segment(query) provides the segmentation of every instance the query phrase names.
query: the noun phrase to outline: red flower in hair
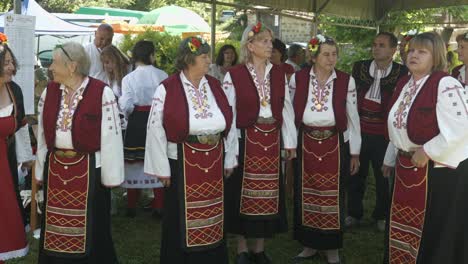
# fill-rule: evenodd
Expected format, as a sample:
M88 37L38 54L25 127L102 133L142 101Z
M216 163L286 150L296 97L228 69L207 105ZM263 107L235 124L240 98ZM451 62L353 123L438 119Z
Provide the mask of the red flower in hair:
M201 45L202 43L196 38L192 38L192 39L191 43L198 49Z
M252 31L256 32L254 33L259 33L262 27L262 26L261 22L258 22L252 29Z
M410 41L413 37L414 36L408 35L403 38L407 41Z
M7 43L8 39L6 35L5 34L0 32L0 44L2 44Z
M314 38L310 40L310 43L313 47L314 46L319 44L319 42L318 38Z

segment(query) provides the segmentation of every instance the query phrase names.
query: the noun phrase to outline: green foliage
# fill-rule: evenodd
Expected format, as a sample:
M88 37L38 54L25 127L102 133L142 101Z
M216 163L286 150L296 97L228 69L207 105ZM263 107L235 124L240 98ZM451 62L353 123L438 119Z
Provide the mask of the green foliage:
M91 6L102 7L123 8L127 8L134 4L135 0L77 0L73 1L65 0L38 0L37 2L45 9L50 12L71 13L75 11L80 7L85 6L89 7Z
M167 33L162 33L149 30L145 32L137 35L125 35L124 38L119 47L124 53L129 54L133 48L136 42L143 40L148 40L153 42L156 48L155 60L155 66L165 71L166 73L171 74L176 71L175 66L175 59L177 55L177 50L179 45L181 41L181 38L177 36L172 36Z
M230 19L223 23L217 28L222 31L230 32L229 39L236 40L241 40L242 34L246 26L247 22L247 16L246 14L243 14L239 15L234 18Z
M13 7L11 1L0 1L0 12L6 12L12 8Z
M337 63L336 68L347 73L351 74L353 65L357 61L371 58L370 49L369 45L343 44L339 44L339 58Z

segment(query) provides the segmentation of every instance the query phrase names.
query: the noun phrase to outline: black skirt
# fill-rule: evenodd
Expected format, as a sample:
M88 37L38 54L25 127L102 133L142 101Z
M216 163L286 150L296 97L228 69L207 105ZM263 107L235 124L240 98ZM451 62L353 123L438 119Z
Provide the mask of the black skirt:
M468 238L463 234L466 224L461 221L468 220L465 216L467 215L466 211L460 211L468 208L466 201L467 196L466 185L467 181L466 178L468 171L456 170L445 168L434 168L433 162L430 162L427 177L427 201L425 213L424 223L419 251L416 264L466 263L466 249L464 252L459 249L467 248L466 242ZM389 263L389 242L388 227L387 227L385 241L384 264ZM457 196L465 198L463 202L457 201ZM465 185L462 190L459 186L463 181ZM467 167L465 162L464 167Z
M162 223L162 231L160 263L163 264L197 264L201 263L206 264L228 264L228 253L225 240L217 247L199 251L188 252L182 248L183 231L180 224L181 213L181 209L184 198L179 195L178 189L181 182L183 170L183 164L179 156L179 160L170 159L171 175L171 182L170 187L165 188L164 211Z
M226 226L228 233L241 235L247 238L270 238L279 233L283 233L288 231L286 207L285 204L285 200L284 177L282 168L280 166L279 193L279 208L277 217L270 219L255 219L242 217L240 213L240 207L242 186L244 166L245 133L242 129L242 137L239 141L239 155L238 160L239 166L234 171L233 175L226 180L225 189L225 198L226 208L225 212L226 220ZM279 163L283 166L282 162Z
M302 168L302 137L299 137L298 146L297 157L294 161L295 170L294 191L294 221L293 238L301 243L303 246L319 250L329 250L343 248L343 233L345 209L345 181L350 175L350 159L349 144L348 142L344 143L343 136L341 133L339 137L340 147L340 169L339 200L340 230L324 230L316 229L302 225L302 215L301 210L302 206L300 196L302 192L301 180L302 174L301 170L298 168Z
M143 161L144 159L147 129L147 124L149 116L149 112L138 111L134 111L129 117L127 128L125 132L124 141L124 156L125 160L130 161Z
M46 254L43 248L44 242L45 218L45 213L42 214L42 219L41 236L39 246L39 251L38 264L100 264L104 263L109 264L116 264L118 262L112 239L111 230L110 199L111 189L106 187L101 184L100 168L95 168L94 155L90 155L90 163L89 168L94 171L89 173L90 177L94 177L93 184L95 184L94 193L89 195L89 199L93 200L92 211L89 215L93 218L90 220L92 237L90 242L91 244L90 249L86 257L77 258L72 256L69 257L71 258L51 256ZM47 171L48 165L48 157L44 167L44 190L47 190L48 175ZM47 204L47 191L44 191L44 204Z

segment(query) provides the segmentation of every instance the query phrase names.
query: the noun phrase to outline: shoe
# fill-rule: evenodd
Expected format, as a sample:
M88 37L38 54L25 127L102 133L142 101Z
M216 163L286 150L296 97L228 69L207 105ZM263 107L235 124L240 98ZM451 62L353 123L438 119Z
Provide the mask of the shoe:
M137 217L136 216L136 208L127 208L126 213L126 217L133 218Z
M347 216L345 219L345 227L349 228L359 226L361 224L361 220L351 216Z
M318 251L314 254L306 257L297 255L298 256L293 257L292 262L293 264L297 264L301 263L305 261L312 260L318 257L319 257L319 253Z
M252 259L255 264L271 264L272 262L270 258L266 255L265 251L261 251L263 252L256 253L252 253Z
M249 253L245 252L241 252L243 253L237 254L236 259L236 264L249 264L251 263L249 257Z
M383 232L385 231L386 227L386 220L377 220L377 223L376 223L378 231Z

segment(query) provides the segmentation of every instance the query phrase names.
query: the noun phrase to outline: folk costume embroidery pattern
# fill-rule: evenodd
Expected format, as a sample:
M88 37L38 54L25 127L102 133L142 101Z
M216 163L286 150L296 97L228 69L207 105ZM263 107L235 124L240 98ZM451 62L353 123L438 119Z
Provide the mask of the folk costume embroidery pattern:
M264 80L259 80L255 69L252 64L248 64L247 67L248 70L251 75L255 85L257 88L260 99L261 105L265 107L269 104L271 104L270 91L271 87L270 86L270 74L269 72Z
M65 88L62 92L62 97L60 106L59 115L57 122L57 129L63 132L71 131L72 125L72 118L77 108L79 101L83 99L82 95L86 87L82 86L76 90L71 93Z
M331 82L329 82L324 85L320 85L317 78L313 75L311 75L311 79L310 80L312 89L311 90L311 96L313 105L311 108L312 111L320 112L325 111L325 113L328 109L328 105L327 107L326 105L329 100L331 86Z
M206 84L203 84L201 89L198 89L191 85L190 86L189 91L188 89L190 99L193 105L193 109L198 113L194 114L196 119L205 119L213 117L213 113L210 112L210 106L208 103L208 98Z
M394 115L395 119L396 119L393 123L394 128L402 129L402 128L406 129L407 125L407 117L414 98L417 93L422 82L421 79L418 84L417 82L413 80L409 82L409 87L405 91L403 97L398 106L398 108Z

